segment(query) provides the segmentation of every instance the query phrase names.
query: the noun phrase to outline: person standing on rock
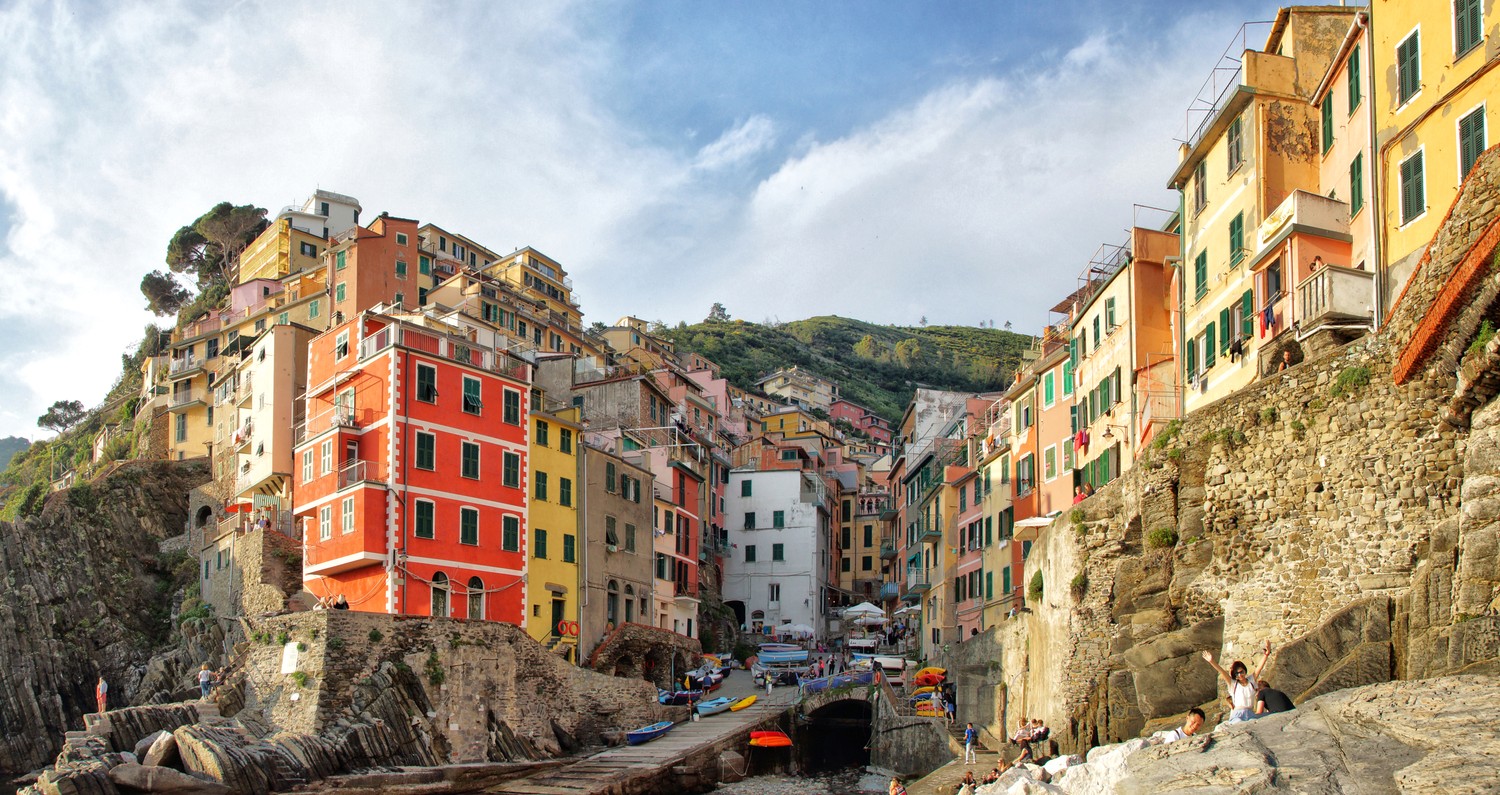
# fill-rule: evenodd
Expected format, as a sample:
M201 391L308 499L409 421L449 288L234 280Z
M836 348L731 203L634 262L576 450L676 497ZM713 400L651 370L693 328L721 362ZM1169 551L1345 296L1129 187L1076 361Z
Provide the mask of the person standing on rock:
M96 698L99 714L107 712L108 689L108 685L103 675L101 674L96 685Z
M1234 661L1227 671L1213 659L1212 651L1206 650L1202 652L1203 658L1216 670L1229 686L1229 696L1231 711L1224 723L1234 723L1254 719L1256 715L1254 708L1259 687L1257 681L1269 658L1271 644L1266 640L1264 647L1262 661L1254 675L1249 674L1246 664L1238 660Z

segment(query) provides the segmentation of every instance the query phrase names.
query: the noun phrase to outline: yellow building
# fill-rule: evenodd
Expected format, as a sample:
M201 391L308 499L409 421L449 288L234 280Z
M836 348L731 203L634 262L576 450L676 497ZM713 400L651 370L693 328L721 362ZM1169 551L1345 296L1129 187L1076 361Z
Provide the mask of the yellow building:
M1385 279L1381 313L1386 314L1394 304L1454 200L1468 170L1488 145L1489 99L1496 98L1500 77L1494 71L1497 24L1495 3L1470 0L1412 2L1408 0L1375 0L1370 12L1373 46L1375 150L1380 188L1376 196Z
M840 396L838 385L811 372L794 366L774 372L756 382L756 386L769 395L780 398L790 404L804 408L814 408L827 411Z
M978 466L980 477L985 484L981 505L986 524L986 541L983 551L983 570L986 578L983 614L983 626L991 627L1008 618L1013 607L1019 607L1014 594L1019 582L1020 558L1013 548L1014 511L1011 502L1011 461L1008 443L1011 425L1009 404L1001 398L992 404L985 417L986 428L980 444Z
M286 210L241 253L238 282L243 283L257 279L279 279L293 273L313 270L321 265L320 258L327 245L327 240L309 230L318 217L298 211Z
M1276 347L1268 343L1291 326L1296 314L1286 299L1318 252L1288 251L1288 258L1259 256L1284 250L1282 232L1317 223L1319 237L1347 238L1347 210L1339 227L1337 214L1316 202L1296 203L1293 195L1300 190L1318 192L1321 151L1314 141L1301 141L1293 130L1320 130L1320 111L1311 103L1356 13L1355 8L1298 6L1281 9L1262 50L1226 51L1223 62L1238 70L1237 82L1219 95L1205 98L1212 110L1191 117L1194 123L1182 148L1182 158L1167 187L1181 191L1182 356L1185 387L1184 410L1189 412L1243 388L1274 362ZM1272 319L1266 332L1257 327L1268 308Z
M568 408L550 413L533 410L530 455L532 494L528 506L531 557L528 562L527 583L527 633L565 655L570 661L577 662L578 635L572 634L570 625L579 622L579 561L582 553L577 508L581 496L577 446L582 442L578 408Z

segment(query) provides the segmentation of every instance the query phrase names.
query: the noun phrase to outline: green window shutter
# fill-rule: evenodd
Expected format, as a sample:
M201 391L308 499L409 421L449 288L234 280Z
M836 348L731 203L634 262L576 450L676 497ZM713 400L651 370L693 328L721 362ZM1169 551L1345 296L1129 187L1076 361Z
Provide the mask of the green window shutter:
M1186 355L1186 374L1189 379L1196 374L1196 346L1193 340L1188 339L1185 351Z
M1363 174L1362 151L1352 161L1350 167L1350 191L1351 217L1359 212L1363 205Z
M1462 55L1477 46L1482 39L1482 16L1480 0L1458 0L1454 3L1455 23L1455 55Z
M1226 308L1220 311L1219 327L1224 333L1220 336L1219 353L1227 356L1232 329L1230 317L1230 310Z
M1207 324L1205 331L1204 364L1205 370L1214 366L1216 358L1216 327L1214 321Z
M1096 351L1104 335L1101 332L1101 319L1097 314L1093 319L1093 334L1095 342Z
M1403 223L1409 222L1422 214L1425 210L1425 193L1423 183L1423 152L1420 151L1400 165L1401 179L1401 215Z
M1466 177L1485 148L1485 128L1484 109L1482 106L1461 119L1459 123L1460 169L1460 179Z
M1420 90L1421 83L1420 66L1420 43L1418 34L1414 33L1398 46L1397 51L1399 102L1404 104Z
M1348 79L1349 111L1351 115L1361 102L1360 57L1360 48L1356 46L1349 56L1347 69Z
M1053 373L1049 372L1045 374L1043 381L1044 391L1044 402L1051 405L1055 400L1055 387L1054 383L1055 379Z
M1229 242L1231 254L1231 263L1238 264L1244 257L1243 213L1239 213L1231 220L1229 228Z
M1114 298L1108 298L1105 303L1105 310L1106 324L1107 328L1112 329L1117 325L1115 308L1116 306Z
M1331 149L1333 142L1333 117L1332 92L1325 96L1322 106L1322 152L1326 154Z
M1255 324L1255 318L1253 289L1247 289L1242 296L1241 334L1246 340L1250 340L1253 336Z
M1073 384L1075 368L1072 362L1065 362L1062 372L1062 394L1069 397L1073 392Z
M1207 293L1207 251L1199 253L1195 261L1194 269L1195 297L1200 299Z
M340 251L335 254L336 268L337 270L341 270L345 268L347 264L346 259L346 251Z
M563 537L563 562L568 563L572 563L576 562L576 539L574 535L566 533Z

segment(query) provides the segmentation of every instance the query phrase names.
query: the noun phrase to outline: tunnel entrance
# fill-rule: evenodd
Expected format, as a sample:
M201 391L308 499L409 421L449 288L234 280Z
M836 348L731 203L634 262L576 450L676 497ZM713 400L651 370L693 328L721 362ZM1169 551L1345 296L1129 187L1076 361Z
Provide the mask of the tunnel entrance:
M798 726L796 742L799 769L804 774L810 775L853 767L862 768L870 763L869 743L872 730L873 710L871 704L862 700L841 700L815 710Z

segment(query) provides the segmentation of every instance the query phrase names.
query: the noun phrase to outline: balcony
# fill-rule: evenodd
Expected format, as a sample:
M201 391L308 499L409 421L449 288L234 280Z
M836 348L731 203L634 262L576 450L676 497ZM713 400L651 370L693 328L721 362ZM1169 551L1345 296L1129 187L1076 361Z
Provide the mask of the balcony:
M514 354L511 347L491 349L464 338L457 338L439 331L393 325L384 327L372 335L361 340L359 350L361 359L367 359L394 345L440 357L522 381L529 380L529 365Z
M341 491L348 488L365 483L369 483L377 485L384 485L383 481L378 477L372 462L362 461L347 462L338 472L338 483L337 488Z
M204 390L191 389L172 392L169 410L175 411L188 409L194 406L206 405L206 394Z
M879 598L883 601L897 598L900 594L900 589L897 583L891 582L883 584L879 591Z
M1297 286L1297 319L1300 326L1299 337L1303 338L1323 328L1371 329L1373 317L1374 272L1333 265L1323 265Z
M908 569L906 574L905 593L908 599L928 592L932 588L928 573L924 570Z
M293 435L293 445L299 445L308 439L314 438L330 430L337 428L359 429L360 424L356 410L351 407L339 406L332 410L323 412L310 420L305 421L294 426Z
M222 322L218 316L209 316L183 327L180 338L175 341L179 342L199 337L219 331L222 327Z
M244 424L239 427L233 432L232 439L233 448L238 451L247 448L250 444L253 438L254 432L254 425L252 420L246 420Z
M880 559L885 560L891 559L896 557L897 553L893 540L886 540L881 543L879 555Z
M942 528L935 523L928 522L925 519L917 523L917 539L919 542L930 541L941 541L943 537Z
M249 402L253 394L253 386L250 372L244 372L240 377L239 381L234 393L234 398L237 405L242 406L246 406Z
M178 357L171 360L169 368L169 378L174 379L185 378L203 371L205 360L197 357Z

